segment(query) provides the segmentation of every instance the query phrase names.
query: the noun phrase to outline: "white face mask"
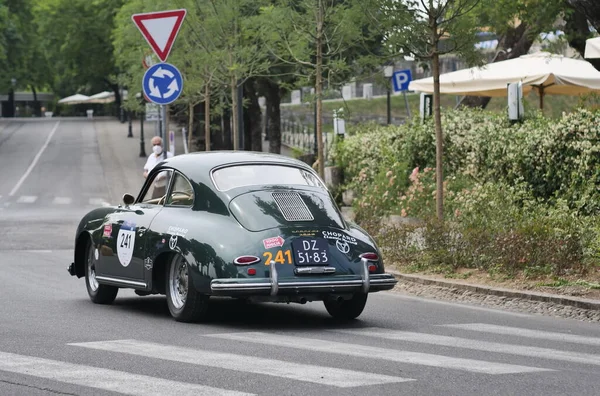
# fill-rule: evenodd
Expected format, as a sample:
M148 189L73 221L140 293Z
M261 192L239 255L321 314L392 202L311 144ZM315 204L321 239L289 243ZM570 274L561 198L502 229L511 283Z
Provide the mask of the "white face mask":
M162 147L160 146L153 146L153 152L157 155L161 154L162 152Z

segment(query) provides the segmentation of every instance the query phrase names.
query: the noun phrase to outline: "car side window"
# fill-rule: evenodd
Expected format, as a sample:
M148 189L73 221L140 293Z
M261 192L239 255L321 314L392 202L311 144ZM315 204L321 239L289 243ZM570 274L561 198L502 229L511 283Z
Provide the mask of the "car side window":
M172 176L172 170L166 170L156 174L152 176L149 186L140 202L144 204L148 204L161 205L165 203L167 189L169 185L170 180Z
M174 179L173 186L170 193L168 198L166 204L170 206L192 206L194 201L194 191L189 181L179 173L174 173Z

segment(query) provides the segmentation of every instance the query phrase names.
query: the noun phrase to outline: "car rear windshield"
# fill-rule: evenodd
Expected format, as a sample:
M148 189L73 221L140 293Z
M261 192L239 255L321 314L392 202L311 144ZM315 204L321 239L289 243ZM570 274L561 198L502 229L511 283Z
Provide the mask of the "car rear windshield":
M218 169L213 172L213 179L216 186L220 191L224 191L239 187L257 185L297 185L319 187L325 188L318 178L313 174L305 170L291 166L273 165L236 165Z

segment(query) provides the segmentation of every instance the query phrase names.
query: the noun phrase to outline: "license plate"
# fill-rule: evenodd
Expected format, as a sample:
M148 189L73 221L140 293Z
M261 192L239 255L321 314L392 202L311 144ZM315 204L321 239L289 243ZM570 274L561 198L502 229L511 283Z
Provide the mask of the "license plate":
M328 244L327 240L318 238L298 238L292 241L292 247L294 254L295 265L329 265L330 259L328 253Z

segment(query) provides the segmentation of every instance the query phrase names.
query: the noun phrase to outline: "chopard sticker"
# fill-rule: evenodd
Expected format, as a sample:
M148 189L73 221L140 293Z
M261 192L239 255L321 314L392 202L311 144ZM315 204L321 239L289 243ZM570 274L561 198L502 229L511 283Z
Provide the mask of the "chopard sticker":
M147 270L151 270L153 266L153 260L149 257L147 257L144 261L144 265Z
M327 239L331 239L340 241L344 241L348 243L356 245L358 243L357 242L356 238L355 238L341 233L329 231L322 231L323 237Z
M111 237L112 231L112 224L108 224L104 226L103 236L106 237Z
M176 226L169 226L167 233L174 235L180 236L184 237L187 233L188 231L189 230L184 228Z
M349 253L350 249L350 244L349 246L348 242L340 240L336 240L336 246L339 251L345 254Z
M265 249L268 249L276 247L282 247L284 243L284 239L280 236L276 236L278 237L267 238L269 239L264 239L263 242Z
M117 252L120 262L124 267L128 266L131 260L133 253L135 242L135 233L136 227L135 223L126 221L120 226L117 242Z
M174 250L177 245L178 240L178 236L177 235L173 235L170 237L169 244L170 249Z

